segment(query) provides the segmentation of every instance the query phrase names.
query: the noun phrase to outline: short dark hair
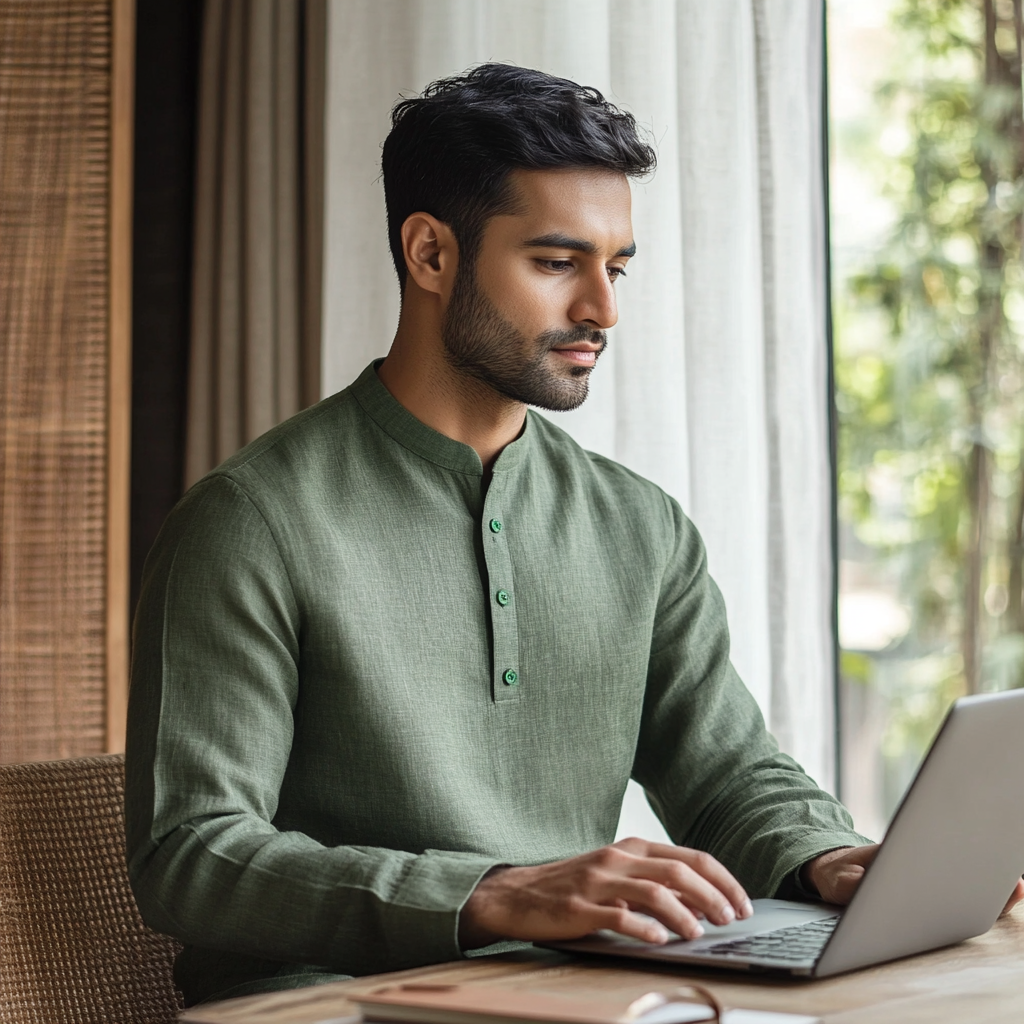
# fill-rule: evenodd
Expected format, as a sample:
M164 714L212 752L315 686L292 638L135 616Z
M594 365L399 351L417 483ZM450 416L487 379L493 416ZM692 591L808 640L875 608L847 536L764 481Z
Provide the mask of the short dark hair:
M608 168L635 178L652 171L657 161L653 148L640 138L635 118L605 100L599 90L531 69L505 64L487 63L456 76L440 79L427 86L421 97L400 100L392 110L392 128L383 145L382 165L390 247L400 284L404 287L407 271L401 241L401 225L415 211L427 212L450 226L459 246L460 263L474 259L487 218L513 209L515 200L508 178L515 169Z

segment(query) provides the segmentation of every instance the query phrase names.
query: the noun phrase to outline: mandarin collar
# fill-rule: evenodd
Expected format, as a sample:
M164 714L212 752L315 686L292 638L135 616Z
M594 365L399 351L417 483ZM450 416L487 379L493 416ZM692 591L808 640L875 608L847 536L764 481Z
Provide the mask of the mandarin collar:
M428 461L449 470L471 476L483 476L482 463L475 449L435 430L416 418L391 394L377 375L377 369L383 361L381 357L373 361L352 384L350 390L364 412L397 443ZM532 412L528 410L523 430L517 439L506 446L495 461L493 473L502 473L514 468L525 456L537 429L531 427Z

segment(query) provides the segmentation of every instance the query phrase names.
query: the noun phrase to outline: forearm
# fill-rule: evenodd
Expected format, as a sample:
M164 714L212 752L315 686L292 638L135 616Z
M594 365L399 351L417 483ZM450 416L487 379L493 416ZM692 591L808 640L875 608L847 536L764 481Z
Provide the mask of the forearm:
M645 707L633 775L645 789L674 842L709 852L736 874L752 896L772 896L800 866L829 849L868 842L856 833L844 807L817 786L792 759L782 754L766 729L759 707L730 664L727 620L721 595L708 574L703 548L691 525L680 517L677 549L668 567L654 629Z
M460 951L457 938L458 912L482 876L495 864L493 860L478 855L429 851L420 855L385 849L343 846L328 848L299 833L282 833L249 814L219 816L183 824L152 849L138 851L129 863L133 889L146 922L183 942L291 962L317 964L350 974L365 974L458 958Z
M822 853L838 847L863 845L869 841L856 832L846 808L816 785L792 759L780 753L771 737L765 732L757 706L730 670L708 699L692 703L705 706L703 718L712 728L691 731L692 740L681 736L673 744L666 728L652 729L647 749L670 752L668 758L647 757L637 775L674 842L711 853L736 875L753 898L797 894L785 889L797 870ZM683 706L672 712L663 709L662 722L701 720L701 713ZM731 733L728 746L716 738Z
M856 832L846 808L822 790L788 757L778 754L753 765L719 791L681 842L709 852L736 872L753 896L796 895L785 888L797 871L822 854L840 847L860 846L870 841ZM805 873L804 886L810 888L812 881Z

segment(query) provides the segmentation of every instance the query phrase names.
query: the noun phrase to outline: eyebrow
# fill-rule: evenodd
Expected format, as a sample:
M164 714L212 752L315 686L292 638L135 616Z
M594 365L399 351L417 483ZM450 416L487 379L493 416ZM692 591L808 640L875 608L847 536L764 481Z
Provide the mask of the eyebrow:
M522 248L558 248L581 252L592 255L596 253L597 247L593 242L557 233L553 233L529 239L522 243ZM622 257L626 258L634 256L636 251L636 244L634 242L615 253L615 257Z

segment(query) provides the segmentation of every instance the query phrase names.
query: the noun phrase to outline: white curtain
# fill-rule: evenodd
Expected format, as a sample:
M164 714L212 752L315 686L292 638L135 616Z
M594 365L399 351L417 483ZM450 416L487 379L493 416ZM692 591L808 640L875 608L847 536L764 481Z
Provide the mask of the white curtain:
M578 412L551 416L585 446L623 462L676 496L706 538L710 568L727 598L735 662L782 745L827 789L834 785L832 585L822 162L822 5L819 0L505 0L331 0L328 19L323 376L325 395L348 384L371 358L387 351L397 318L398 292L387 249L379 159L391 104L433 80L487 60L512 61L595 85L651 131L660 157L657 174L634 189L634 232L639 250L620 289L620 321L593 380L591 398ZM641 796L629 792L620 833L660 834Z

